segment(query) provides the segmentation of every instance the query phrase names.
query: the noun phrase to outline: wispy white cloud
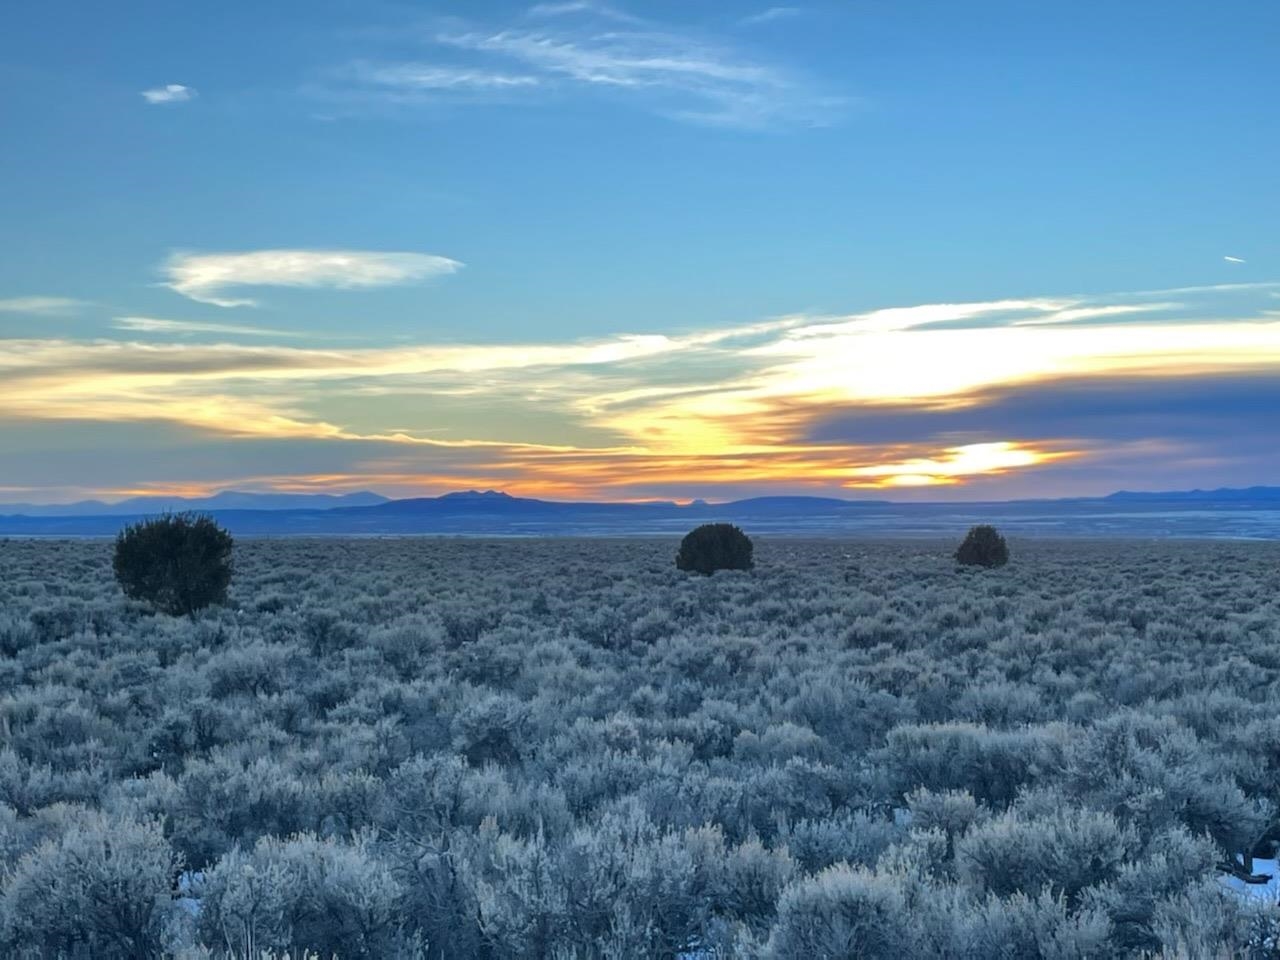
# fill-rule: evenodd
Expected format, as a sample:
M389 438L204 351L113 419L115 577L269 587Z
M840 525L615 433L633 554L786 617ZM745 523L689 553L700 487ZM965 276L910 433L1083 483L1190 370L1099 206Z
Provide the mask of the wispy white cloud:
M271 286L307 288L361 289L413 283L456 272L463 266L460 262L442 256L420 253L343 250L271 249L236 253L179 253L171 257L164 267L168 287L193 300L222 307L253 306L257 302L249 298L225 296L226 291L244 287Z
M547 2L534 4L527 11L528 16L536 18L550 18L577 15L590 15L623 23L642 23L641 18L632 15L614 6L594 0L564 0L564 2Z
M70 298L47 296L26 296L4 299L0 299L0 312L44 316L65 316L74 314L81 308L87 305L85 301Z
M359 62L352 66L351 74L364 83L377 87L410 91L474 91L491 92L536 86L543 82L539 76L470 68L456 67L425 62L412 62L388 64L375 64Z
M800 14L800 8L792 6L775 6L742 18L739 23L746 26L757 25L793 17Z
M1242 258L1228 255L1224 255L1223 260L1227 262L1234 263L1245 263L1246 261Z
M111 325L117 329L133 332L175 334L212 333L217 334L255 336L296 337L305 335L294 331L235 324L167 319L138 316L124 316L114 318Z
M334 74L348 86L327 93L336 100L374 100L402 106L452 95L474 101L482 96L506 99L517 93L586 92L629 99L643 108L674 119L701 124L757 128L785 125L815 125L829 122L840 101L819 93L812 82L800 72L736 48L733 44L690 28L643 19L595 2L541 3L509 23L489 24L452 20L426 32L427 55L409 60L379 58L359 60Z
M546 16L551 17L586 11L593 9L593 4L584 0L567 0L567 2L545 3L539 3L532 6L528 12L531 16Z
M1255 281L1257 282L1226 283L1167 288L1149 291L1139 291L1129 296L1143 296L1158 294L1207 293L1249 291L1253 290L1272 289L1280 287L1280 281Z
M464 49L512 57L544 71L585 83L631 88L694 85L707 82L737 84L748 86L781 86L784 82L768 67L731 58L707 46L673 34L653 33L612 33L577 39L540 32L505 31L497 33L440 34L440 42Z
M198 95L196 89L180 84L168 84L163 86L144 90L139 93L147 103L157 105L181 103L189 101Z
M1182 305L1171 301L1141 304L1110 304L1077 306L1067 308L1032 318L1015 321L1013 326L1032 326L1093 321L1127 315L1161 312L1178 308Z

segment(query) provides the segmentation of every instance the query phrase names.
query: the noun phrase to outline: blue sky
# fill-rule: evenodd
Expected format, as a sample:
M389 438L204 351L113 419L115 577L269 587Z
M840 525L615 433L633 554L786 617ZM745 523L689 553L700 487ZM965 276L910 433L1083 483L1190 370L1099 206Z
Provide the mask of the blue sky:
M1268 3L837 2L773 6L751 3L59 3L6 8L0 32L0 211L0 497L42 500L230 487L434 493L477 484L548 496L671 497L801 492L946 498L1103 493L1115 489L1278 482L1272 378L1280 371L1280 193L1276 182L1279 7Z

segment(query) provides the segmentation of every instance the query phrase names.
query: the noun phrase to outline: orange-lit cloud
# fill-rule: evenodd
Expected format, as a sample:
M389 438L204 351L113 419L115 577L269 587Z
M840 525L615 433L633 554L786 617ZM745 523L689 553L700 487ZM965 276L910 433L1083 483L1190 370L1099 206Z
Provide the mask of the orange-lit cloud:
M1095 451L1068 436L1017 431L1003 436L941 436L896 443L849 436L815 443L812 427L836 411L894 409L946 411L980 404L994 391L1069 379L1100 382L1136 376L1168 380L1231 371L1280 371L1280 320L1267 314L1269 287L1163 291L1103 298L1034 298L893 308L839 317L793 316L730 327L669 334L618 335L585 342L328 348L253 344L0 339L0 418L11 421L87 420L108 423L167 421L213 436L258 441L324 441L350 449L349 468L327 475L360 478L354 486L497 486L543 496L626 496L630 491L680 490L692 483L818 489L953 486L1076 460ZM273 474L255 479L276 488L319 483L317 473ZM1221 303L1226 294L1254 299Z

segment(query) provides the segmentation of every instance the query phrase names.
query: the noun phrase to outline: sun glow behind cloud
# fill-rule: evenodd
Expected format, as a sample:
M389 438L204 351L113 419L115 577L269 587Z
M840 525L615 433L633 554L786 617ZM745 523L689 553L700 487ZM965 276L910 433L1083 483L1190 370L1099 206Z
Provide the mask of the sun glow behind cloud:
M1056 453L1034 449L1007 441L1001 442L972 444L951 448L936 458L921 458L854 468L850 473L857 478L867 478L872 486L895 487L949 485L960 482L966 477L996 474L1012 470L1030 467L1074 456L1072 452Z
M982 406L995 391L1075 381L1106 383L1125 376L1168 380L1208 374L1280 371L1280 320L1265 313L1272 287L1121 294L1109 298L1055 297L891 308L844 316L792 316L714 329L608 337L586 342L434 345L328 348L220 342L37 339L0 341L0 407L9 421L90 421L108 425L165 421L219 442L252 443L286 451L290 444L319 442L331 451L325 476L351 478L351 485L426 492L463 486L493 486L527 494L584 497L682 496L690 488L826 491L937 486L955 488L1099 455L1097 439L1030 432L944 432L897 443L857 426L903 410L920 417ZM278 488L311 484L319 472L271 473L240 478ZM234 340L236 325L192 322L182 332ZM838 439L817 439L817 426L835 416L851 423ZM168 333L164 325L133 324L129 334Z

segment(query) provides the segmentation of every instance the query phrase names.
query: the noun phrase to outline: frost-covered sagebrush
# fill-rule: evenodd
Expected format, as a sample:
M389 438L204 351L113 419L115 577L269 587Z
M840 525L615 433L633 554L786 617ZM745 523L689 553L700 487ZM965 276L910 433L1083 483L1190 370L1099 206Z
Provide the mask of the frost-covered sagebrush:
M379 958L888 957L1002 958L1264 957L1278 930L1273 914L1223 892L1218 864L1271 853L1280 786L1280 546L1263 544L1021 543L1017 564L974 577L956 570L951 543L762 540L753 571L692 578L672 568L670 541L489 541L406 540L241 542L227 604L179 620L123 600L112 582L110 543L0 541L0 955L24 958L222 957L264 951Z

